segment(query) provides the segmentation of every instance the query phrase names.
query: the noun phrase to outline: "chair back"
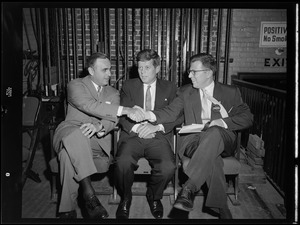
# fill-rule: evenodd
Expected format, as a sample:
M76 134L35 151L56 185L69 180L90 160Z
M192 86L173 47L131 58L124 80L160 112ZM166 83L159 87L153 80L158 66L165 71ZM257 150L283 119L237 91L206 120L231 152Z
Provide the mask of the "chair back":
M32 96L25 96L24 98L23 96L22 114L22 125L25 126L36 126L40 109L41 101L38 97Z

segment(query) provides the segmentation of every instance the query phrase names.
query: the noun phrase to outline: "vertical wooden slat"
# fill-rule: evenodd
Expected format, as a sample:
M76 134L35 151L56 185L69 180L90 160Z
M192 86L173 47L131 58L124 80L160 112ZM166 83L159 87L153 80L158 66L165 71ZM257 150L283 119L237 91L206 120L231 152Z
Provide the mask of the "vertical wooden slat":
M86 58L86 37L85 20L85 9L83 8L81 8L81 14L82 28L81 32L82 36L82 67L85 68Z
M226 28L225 49L225 60L224 69L224 73L223 78L224 76L223 83L227 83L228 72L229 64L229 57L230 45L231 27L232 15L232 11L231 9L227 9L227 17Z
M115 25L116 29L115 27L116 33L116 54L115 52L116 56L116 80L120 79L119 78L119 59L120 43L120 28L121 30L119 22L120 9L119 8L115 8ZM116 88L119 89L119 85L120 84L116 83Z
M48 18L49 20L48 13L48 8L45 8L44 10L44 14L45 28L44 26L45 32L46 49L46 53L45 54L47 58L46 60L47 64L47 73L46 88L46 96L52 96L51 89L51 55L50 48L49 31L49 27Z
M66 82L69 82L71 80L70 67L70 59L69 55L70 55L69 39L68 16L68 9L66 9L63 11L64 15L64 20L65 40L65 48L66 64L67 80Z
M135 24L136 20L136 9L134 8L132 8L132 60L134 65L134 60L135 60L134 58L136 49L135 45L136 47L136 22Z
M171 9L171 17L170 15L171 22L170 20L171 26L170 25L171 29L170 35L171 43L170 60L171 61L170 70L169 69L170 73L169 80L174 81L176 81L176 74L177 76L176 70L177 56L176 51L177 53L176 44L176 9Z
M191 9L186 9L187 14L186 15L186 25L187 29L185 33L186 47L187 54L186 57L187 59L186 64L187 62L186 67L188 67L189 59L191 57L190 40L190 30L192 30L188 28L190 28L190 19L191 21L190 17L191 13L190 14Z
M211 35L211 31L212 25L211 27L212 19L212 9L208 9L208 19L207 34L207 44L206 53L210 54L211 53L210 51Z
M161 49L162 47L161 41L162 43L162 10L160 7L158 10L158 21L157 36L158 40L157 41L158 45L157 43L157 50L158 54L161 58L162 61ZM159 73L159 77L161 78L162 72L162 67ZM162 65L162 62L161 63Z
M145 33L146 29L145 14L145 8L142 8L141 11L141 18L140 16L141 20L141 49L144 49L145 47Z
M180 31L181 43L180 45L181 47L180 63L181 73L179 74L185 75L186 73L186 51L187 51L186 47L185 30L185 21L186 15L185 13L186 9L181 9L181 33ZM183 76L180 80L180 82L179 86L181 86L182 85L184 81L184 77Z
M165 79L170 80L170 55L171 51L170 44L170 33L171 35L170 28L170 9L166 9L166 70Z
M216 68L217 73L215 75L215 80L218 81L219 77L220 60L221 56L220 57L221 48L222 28L222 13L223 9L218 9L218 16L217 33L217 39L216 48L217 46L216 53Z
M64 64L63 63L64 50L63 35L64 28L63 21L63 13L62 8L59 8L58 14L59 20L59 35L60 55L60 61L61 69L60 67L61 74L60 87L60 91L63 93L65 86L65 75L63 67ZM66 112L65 110L64 112Z
M123 56L124 64L123 62L124 70L124 75L122 75L126 78L124 79L128 79L128 25L127 27L128 19L128 9L127 8L123 9L123 17L124 17L123 21L124 27L123 26L124 34L124 58Z
M107 7L104 11L104 35L105 39L104 37L105 45L105 54L109 55L110 58L111 56L111 52L110 43L111 45L110 40L111 40L110 35L110 17L109 10Z
M77 67L77 37L76 20L76 13L74 8L71 9L72 25L72 37L73 53L73 69L74 67L73 76L74 78L78 78Z
M95 44L95 40L94 27L94 15L93 10L91 7L89 10L90 14L89 12L90 16L90 40L91 54L95 52L95 47L94 49Z
M60 61L61 63L60 50L60 44L59 25L58 9L57 8L54 10L56 21L55 27L56 35L56 56L57 72L57 87L56 85L57 94L59 94L58 92L60 88L58 85L61 83L61 68Z
M42 89L44 88L45 80L45 76L43 68L44 67L43 62L43 55L42 38L42 32L41 15L41 10L38 8L37 7L35 11L36 15L36 19L37 35L37 44L39 60L39 80L42 76L43 77L42 82L43 82ZM40 84L40 79L38 83Z

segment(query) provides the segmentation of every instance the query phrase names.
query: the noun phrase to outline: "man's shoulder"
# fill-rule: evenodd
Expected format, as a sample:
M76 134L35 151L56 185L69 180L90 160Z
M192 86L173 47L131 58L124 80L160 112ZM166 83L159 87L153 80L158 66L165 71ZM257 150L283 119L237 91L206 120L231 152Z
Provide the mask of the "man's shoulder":
M172 81L160 79L157 79L157 84L169 87L176 87L177 89L177 85Z
M113 94L114 93L118 93L119 91L115 88L111 86L107 85L108 86L105 86L106 91Z

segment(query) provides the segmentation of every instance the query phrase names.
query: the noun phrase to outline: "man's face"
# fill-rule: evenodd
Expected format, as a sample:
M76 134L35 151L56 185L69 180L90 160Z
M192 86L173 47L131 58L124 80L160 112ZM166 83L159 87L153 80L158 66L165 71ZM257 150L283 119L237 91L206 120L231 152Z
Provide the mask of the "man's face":
M110 72L111 66L111 64L109 59L102 59L98 58L95 62L93 67L89 67L89 72L92 76L93 81L97 84L101 86L104 86L109 84L109 80L111 75L111 70Z
M195 61L190 64L189 74L188 76L192 81L194 89L195 88L203 88L207 86L211 83L212 79L213 73L210 69L204 67L201 61Z
M139 76L143 83L148 84L150 84L155 81L156 77L156 75L160 70L160 66L154 67L153 63L153 59L152 59L148 61L139 61L138 64L138 70Z

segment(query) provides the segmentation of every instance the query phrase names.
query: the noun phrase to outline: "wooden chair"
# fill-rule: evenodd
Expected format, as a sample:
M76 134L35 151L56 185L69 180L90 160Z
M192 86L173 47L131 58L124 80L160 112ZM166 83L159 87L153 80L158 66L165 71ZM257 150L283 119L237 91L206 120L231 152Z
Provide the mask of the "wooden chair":
M241 167L240 158L240 151L241 135L241 131L238 131L237 142L237 146L235 151L235 155L233 156L222 158L224 163L224 168L223 166L224 173L228 182L228 189L227 194L229 197L233 205L240 205L239 200L238 202L239 182L239 175ZM176 162L179 167L182 167L183 172L190 159L185 157L185 161L181 163L179 160L178 154L176 154ZM175 144L176 142L176 153L179 146L178 137L179 137L179 133L178 133L181 128L182 127L176 127ZM177 169L176 172L175 179L176 189L180 188L179 185L179 169ZM233 185L233 191L230 191L229 185ZM203 191L199 191L197 195L203 195ZM177 193L179 192L176 192L175 200L177 197ZM232 194L233 196L234 194L234 198L230 198Z
M34 160L36 150L39 139L39 116L41 104L40 98L33 96L23 96L22 115L22 152L23 158L22 160L24 164L22 171L22 188L23 188L28 177L36 182L40 183L41 181L37 172L32 171L33 160Z
M137 163L139 167L138 168L134 173L136 175L150 175L151 173L151 168L147 159L145 158L140 158ZM174 175L173 180L169 183L168 187L173 186L171 188L172 190L168 192L165 190L164 195L169 195L171 204L173 204L175 200L175 196L177 196L177 190L175 184L176 179ZM119 139L120 129L117 125L114 130L113 139L113 154L115 157L117 150L117 144ZM110 200L109 201L110 204L117 204L121 201L117 193L116 187L113 184L113 193ZM137 192L133 191L132 194L135 195L145 195L145 193L141 192ZM176 138L175 136L175 132L174 131L173 140L173 146L175 146L175 142ZM174 155L175 153L175 148L173 147Z

